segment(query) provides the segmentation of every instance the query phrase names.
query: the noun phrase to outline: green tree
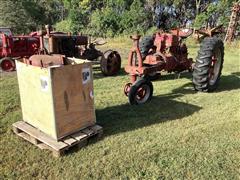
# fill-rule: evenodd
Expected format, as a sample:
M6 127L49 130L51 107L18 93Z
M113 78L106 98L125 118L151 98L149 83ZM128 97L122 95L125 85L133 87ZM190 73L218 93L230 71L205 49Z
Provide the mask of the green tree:
M200 13L196 16L194 24L194 27L198 28L202 27L211 28L220 24L224 24L224 28L228 26L232 6L235 1L233 0L218 0L220 1L215 1L211 3L208 3L206 7L203 12Z
M97 10L92 14L89 29L90 27L90 33L94 35L107 36L113 36L119 33L120 29L119 23L121 20L121 16L118 16L118 15L114 9L110 7L108 7L101 10Z
M130 33L138 31L138 32L142 32L142 33L147 31L151 24L151 14L145 10L144 5L144 3L138 0L134 0L130 7L130 10L125 12L120 23L123 30L121 30L127 32L125 33Z
M33 23L33 20L29 17L27 12L22 1L18 0L0 0L1 5L0 8L0 15L1 17L0 22L0 26L6 27L10 27L14 33L25 33L29 31L29 25L30 27Z

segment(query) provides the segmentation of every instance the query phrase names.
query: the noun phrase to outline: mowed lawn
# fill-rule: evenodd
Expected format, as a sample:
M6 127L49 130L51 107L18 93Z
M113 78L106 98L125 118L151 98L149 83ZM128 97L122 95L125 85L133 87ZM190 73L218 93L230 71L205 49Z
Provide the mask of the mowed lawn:
M151 102L140 106L129 106L127 97L123 94L123 85L129 81L129 77L123 71L116 77L103 77L96 68L94 81L95 93L95 101L97 121L104 129L104 136L102 140L92 142L85 148L78 150L74 150L62 158L54 158L50 151L44 151L16 136L11 129L12 124L21 119L21 111L16 74L12 73L1 76L0 85L0 179L30 179L34 178L41 179L240 179L240 49L236 47L225 47L225 61L222 76L218 90L212 93L198 93L193 90L191 82L191 74L183 73L180 78L176 79L174 74L162 76L159 80L154 82L154 96ZM110 47L117 48L121 53L124 65L126 63L131 41L127 39L118 39L106 45L103 49ZM197 45L192 42L189 46L191 57L195 57L198 49Z

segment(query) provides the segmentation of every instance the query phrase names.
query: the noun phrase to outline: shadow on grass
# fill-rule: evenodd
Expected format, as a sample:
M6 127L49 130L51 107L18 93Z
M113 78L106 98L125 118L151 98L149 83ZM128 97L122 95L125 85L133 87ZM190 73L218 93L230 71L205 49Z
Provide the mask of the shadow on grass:
M217 88L215 92L230 91L236 89L240 89L240 72L235 72L229 75L222 75ZM192 83L187 83L189 84L186 84L181 87L174 90L172 91L174 92L178 92L186 94L190 93L191 94L197 93L191 90L194 90ZM178 79L177 74L167 74L159 77L155 82L165 80L176 80ZM185 78L191 80L192 78L192 74L188 72L182 72L179 78Z
M222 75L224 76L221 76L221 77L218 88L217 88L216 92L231 91L231 90L240 89L240 72L235 72L230 75L226 76Z
M176 120L180 120L185 117L189 116L201 109L201 107L194 105L174 100L174 98L178 97L183 95L175 93L177 94L169 94L169 95L153 97L151 101L143 105L136 106L132 106L128 104L110 107L104 108L106 109L96 110L98 124L102 125L104 129L104 136L107 136L137 129L155 124L162 123L168 121Z
M162 75L156 80L155 81L171 80L175 80L183 78L191 79L192 75L192 74L186 71L185 72L181 72L180 74L173 73L165 74Z
M94 79L99 79L109 77L104 75L103 76L103 72L102 74L100 66L97 66L93 67L93 73ZM118 76L122 76L126 75L126 72L125 72L123 67L122 67L119 72L115 75L113 76L109 76L112 77Z
M201 107L191 104L175 100L175 98L183 96L187 94L195 94L196 92L193 88L192 83L189 82L178 88L173 90L171 94L153 97L150 102L142 105L137 106L133 106L126 104L110 107L104 108L106 109L96 110L97 119L99 124L103 126L104 130L104 136L108 136L114 134L130 131L155 124L162 123L167 121L180 120L185 117L190 116L201 109ZM218 89L215 92L229 91L240 88L240 73L238 72L227 76L222 76Z

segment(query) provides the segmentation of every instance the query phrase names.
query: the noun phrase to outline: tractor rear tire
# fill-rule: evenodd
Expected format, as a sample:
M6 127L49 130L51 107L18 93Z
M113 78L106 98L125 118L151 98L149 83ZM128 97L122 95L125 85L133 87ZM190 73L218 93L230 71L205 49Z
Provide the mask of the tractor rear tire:
M9 57L4 57L6 58L2 58L0 61L0 69L1 67L2 71L9 72L14 71L16 67L15 68L15 64L14 59L13 59Z
M104 53L100 63L102 73L106 76L111 76L115 75L120 71L121 67L121 58L120 54L117 51L109 50L105 52Z
M195 90L203 92L210 92L214 91L217 87L220 79L222 69L224 60L224 46L223 41L215 37L207 37L202 41L198 55L196 59L196 63L194 64L193 71L193 79L192 79Z
M151 82L151 81L148 80L143 78L138 80L132 85L128 95L129 101L130 104L133 105L143 104L150 100L152 98L153 90L153 86Z
M147 36L143 37L139 44L140 51L143 59L145 59L148 54L149 50L153 47L154 43L154 39L153 36Z

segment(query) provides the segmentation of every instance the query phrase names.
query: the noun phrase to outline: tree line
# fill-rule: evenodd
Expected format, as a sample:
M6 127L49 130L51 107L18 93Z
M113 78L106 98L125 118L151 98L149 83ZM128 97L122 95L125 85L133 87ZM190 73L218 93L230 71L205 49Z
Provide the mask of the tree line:
M93 35L102 36L114 36L122 34L129 34L135 32L145 33L148 31L153 31L159 28L166 30L172 28L189 26L198 28L203 27L213 27L219 24L224 24L227 28L231 12L231 7L236 0L151 0L0 0L0 26L11 27L14 33L27 33L40 29L46 24L51 24L59 31L66 31L74 33L81 32Z

